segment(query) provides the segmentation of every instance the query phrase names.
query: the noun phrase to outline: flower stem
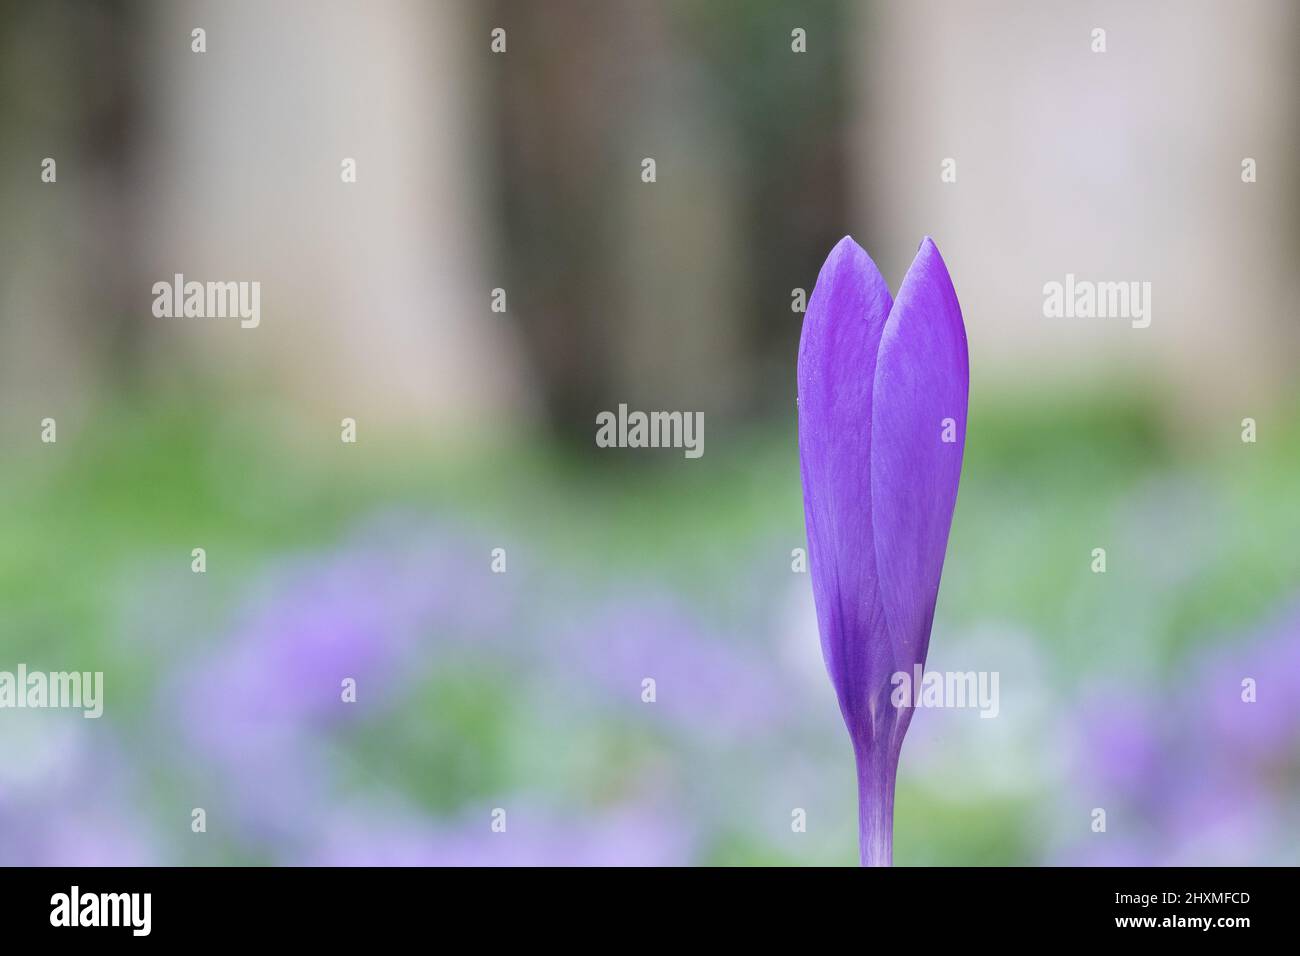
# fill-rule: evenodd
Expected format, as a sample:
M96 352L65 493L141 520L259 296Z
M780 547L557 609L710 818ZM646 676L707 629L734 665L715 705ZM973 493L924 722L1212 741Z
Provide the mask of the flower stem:
M896 775L896 762L874 748L868 748L855 753L858 773L860 861L862 866L891 866L894 798Z

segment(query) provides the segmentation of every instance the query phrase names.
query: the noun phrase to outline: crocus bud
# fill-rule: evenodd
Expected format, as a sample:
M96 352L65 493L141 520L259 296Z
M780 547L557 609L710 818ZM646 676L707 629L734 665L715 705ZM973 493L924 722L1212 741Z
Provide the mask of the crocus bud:
M806 311L798 359L798 432L811 576L823 654L854 749L859 783L860 858L865 866L892 863L893 799L898 758L913 709L891 704L891 675L924 664L960 475L966 428L969 373L966 337L961 312L948 271L932 240L925 237L894 301L873 260L847 235L835 246L821 270Z

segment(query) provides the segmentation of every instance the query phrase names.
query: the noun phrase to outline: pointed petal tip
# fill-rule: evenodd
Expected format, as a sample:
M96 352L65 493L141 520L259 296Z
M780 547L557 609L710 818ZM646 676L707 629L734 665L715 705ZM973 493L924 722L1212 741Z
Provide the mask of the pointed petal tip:
M943 261L942 257L935 242L931 236L925 235L918 246L916 258L918 260L933 258Z
M916 281L935 282L952 287L952 280L946 263L932 237L925 235L919 245L917 252L899 289L899 298L905 297L904 290ZM909 296L916 291L908 289Z
M870 261L870 257L866 252L851 236L846 234L834 246L827 257L827 263L837 261L843 257L848 257L852 260L864 258Z
M850 235L844 235L833 247L822 264L805 317L805 327L824 310L818 307L825 304L823 297L834 299L831 291L843 284L842 294L851 294L847 291L854 288L864 291L871 302L870 313L878 313L882 321L893 301L889 296L888 287L871 257Z

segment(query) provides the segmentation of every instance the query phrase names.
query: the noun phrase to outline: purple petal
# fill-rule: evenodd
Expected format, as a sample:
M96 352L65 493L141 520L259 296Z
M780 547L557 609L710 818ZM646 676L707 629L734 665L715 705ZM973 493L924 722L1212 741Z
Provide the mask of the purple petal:
M871 491L879 590L896 659L906 667L924 662L958 487L966 431L969 378L967 343L960 308L946 267L932 240L925 238L901 286L883 332L875 373L871 451Z
M832 250L817 279L803 324L798 364L798 429L811 576L824 658L845 720L855 741L871 733L872 700L894 667L887 640L872 639L883 632L872 530L870 456L873 387L878 349L892 301L884 279L866 252L847 236Z

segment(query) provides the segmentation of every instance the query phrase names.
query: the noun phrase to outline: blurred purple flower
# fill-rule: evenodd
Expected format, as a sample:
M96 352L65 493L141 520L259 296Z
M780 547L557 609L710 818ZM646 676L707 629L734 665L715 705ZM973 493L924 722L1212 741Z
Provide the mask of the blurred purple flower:
M894 788L898 756L913 709L890 705L891 675L924 664L959 479L965 437L969 375L966 339L960 308L946 267L931 239L925 237L894 301L882 276L867 254L847 235L833 248L820 273L804 319L798 362L799 444L811 573L824 657L854 749L859 781L860 852L863 865L891 863Z
M553 656L550 663L561 663L581 680L592 682L602 695L621 703L628 710L643 708L643 680L654 680L655 707L699 737L722 736L733 741L781 724L787 709L786 695L771 668L736 642L711 632L676 602L666 597L628 598L604 604L562 628L561 653Z
M1109 831L1071 847L1064 862L1115 865L1134 860L1147 865L1237 865L1284 861L1298 849L1277 837L1294 829L1280 808L1297 804L1300 775L1300 605L1289 605L1256 632L1198 654L1166 687L1112 685L1088 696L1078 710L1077 787L1088 796L1089 805L1107 808ZM1255 701L1247 700L1243 680L1254 680Z
M693 840L674 820L677 815L657 813L644 808L584 809L583 813L565 815L509 799L505 803L507 828L504 832L492 832L488 810L465 815L451 825L437 825L398 810L343 811L321 828L320 843L301 861L307 865L346 866L682 866L691 862Z
M44 724L50 712L41 712L32 721L37 725L39 754L23 755L23 741L13 735L13 727L7 742L23 763L16 778L0 769L0 866L65 866L86 867L156 865L159 861L146 823L137 811L138 796L125 754L105 726L84 727L80 721L47 731Z
M371 528L331 554L286 562L269 570L230 636L171 684L160 698L161 725L179 727L210 811L230 821L247 848L270 859L324 862L545 863L684 862L689 851L670 812L658 820L646 810L613 805L571 822L524 807L512 813L512 834L508 839L479 826L447 827L415 811L394 815L377 806L368 814L344 808L356 792L346 785L347 730L374 718L398 715L430 676L491 658L505 681L501 693L524 693L530 673L551 707L563 706L578 689L595 689L640 708L640 680L654 674L664 685L664 709L686 726L715 717L720 733L758 726L780 711L779 699L756 662L701 628L685 610L666 598L616 601L570 618L573 596L551 603L547 591L525 574L491 575L488 564L467 570L464 554L491 552L484 544L438 528L413 530L408 525ZM340 702L342 678L357 679L357 704ZM521 601L521 589L537 591L534 600ZM366 793L387 785L382 781L367 781ZM530 617L515 619L526 602Z
M1194 709L1199 710L1208 739L1236 762L1267 763L1286 753L1300 760L1300 602L1285 608L1247 641L1219 648L1201 658L1188 678ZM1253 682L1254 701L1243 700L1246 679Z
M339 719L345 712L338 707L341 682L346 676L383 693L358 694L358 707L392 698L399 684L411 675L407 664L415 654L427 661L440 651L460 644L488 646L503 633L514 592L509 581L491 580L486 565L478 575L467 570L464 555L484 548L437 529L397 534L365 533L330 556L295 559L265 572L259 594L238 616L241 622L201 668L183 682L183 691L196 713L190 724L208 741L219 746L221 736L242 740L245 725L291 726Z
M179 727L187 747L202 755L204 765L212 767L252 829L277 831L320 791L322 775L329 772L328 746L332 727L400 706L439 659L499 647L516 595L511 583L492 576L485 561L481 569L467 569L463 554L488 551L479 543L443 526L423 526L407 520L395 525L387 521L373 523L332 555L288 560L265 572L257 593L245 606L232 633L197 662L192 662L161 692L160 724ZM356 680L356 703L342 703L343 679Z
M1093 689L1086 693L1079 707L1078 723L1087 730L1087 747L1080 756L1087 768L1086 777L1102 792L1122 792L1148 786L1169 772L1165 764L1167 758L1160 735L1160 717L1158 711L1162 701L1133 693L1131 688L1108 686Z

